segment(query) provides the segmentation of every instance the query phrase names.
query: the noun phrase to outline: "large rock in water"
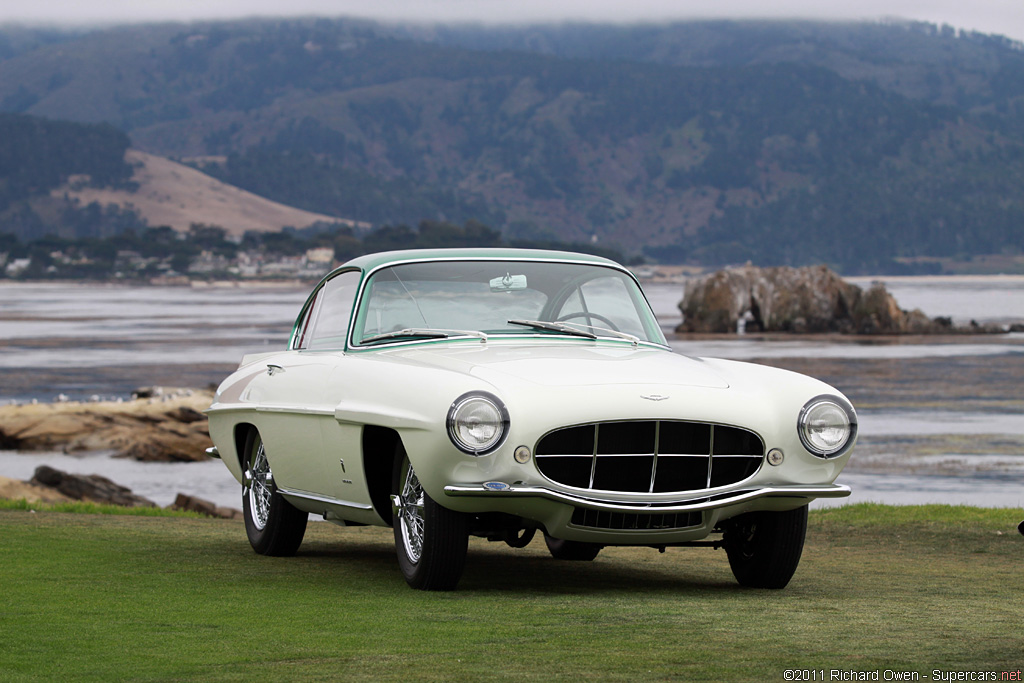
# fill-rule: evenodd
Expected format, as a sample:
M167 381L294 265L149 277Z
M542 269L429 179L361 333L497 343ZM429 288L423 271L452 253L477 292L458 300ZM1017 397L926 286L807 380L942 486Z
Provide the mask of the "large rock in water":
M931 319L919 310L903 311L881 283L876 283L867 291L845 281L825 266L797 268L787 267L761 268L748 266L726 269L687 282L680 307L684 320L676 331L694 333L731 333L743 328L750 331L809 333L833 332L853 334L929 334L954 331L948 318Z

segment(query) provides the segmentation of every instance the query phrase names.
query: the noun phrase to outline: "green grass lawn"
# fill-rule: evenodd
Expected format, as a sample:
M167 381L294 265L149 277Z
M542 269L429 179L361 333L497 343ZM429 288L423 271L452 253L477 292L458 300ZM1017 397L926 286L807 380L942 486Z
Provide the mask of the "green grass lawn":
M740 589L733 580L723 550L606 548L593 564L551 560L540 540L521 551L473 539L466 573L456 593L424 593L407 588L398 570L389 530L312 524L297 558L266 558L250 551L241 522L175 517L138 517L9 509L0 511L0 680L426 680L531 679L783 681L786 669L884 671L1015 671L1024 665L1024 540L1015 530L1021 511L967 508L860 505L812 513L804 559L789 587L781 591Z

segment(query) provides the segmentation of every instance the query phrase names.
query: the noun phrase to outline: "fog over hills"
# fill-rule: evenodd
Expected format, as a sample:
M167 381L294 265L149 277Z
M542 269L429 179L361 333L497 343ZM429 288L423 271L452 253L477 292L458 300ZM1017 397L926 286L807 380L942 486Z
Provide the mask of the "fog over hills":
M659 26L560 25L510 28L380 25L364 21L308 19L126 27L69 33L9 29L0 31L0 111L86 123L108 123L126 133L134 149L192 163L228 184L309 212L380 225L417 224L421 219L480 220L512 238L586 240L669 261L788 263L828 262L849 271L891 268L895 259L1021 252L1024 219L1024 49L1001 36L960 34L925 24L832 24L789 22L696 22Z

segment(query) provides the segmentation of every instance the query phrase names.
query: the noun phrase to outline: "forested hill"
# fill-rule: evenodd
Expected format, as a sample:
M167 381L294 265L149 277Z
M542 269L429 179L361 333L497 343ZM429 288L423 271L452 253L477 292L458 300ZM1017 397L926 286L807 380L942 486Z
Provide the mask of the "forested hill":
M417 224L421 219L480 220L514 238L586 240L675 261L785 263L829 262L848 271L890 268L894 258L1019 252L1024 245L1024 50L1007 39L920 25L709 22L656 27L566 26L505 29L383 26L357 21L305 20L127 27L74 34L0 31L0 110L81 121L108 122L128 132L134 146L148 152L193 160L209 173L266 197L312 211L382 224Z
M107 124L82 124L70 122L50 121L34 117L0 112L0 211L6 209L15 201L31 196L45 193L67 182L71 175L82 176L82 181L100 186L116 186L126 183L132 175L132 168L123 160L130 140L126 134Z
M6 237L38 238L48 233L71 234L80 237L97 237L108 236L142 224L132 211L119 208L94 206L83 209L55 190L73 185L77 188L118 188L128 191L135 189L132 179L133 167L124 158L130 144L128 135L109 124L56 121L25 115L0 112L0 241Z

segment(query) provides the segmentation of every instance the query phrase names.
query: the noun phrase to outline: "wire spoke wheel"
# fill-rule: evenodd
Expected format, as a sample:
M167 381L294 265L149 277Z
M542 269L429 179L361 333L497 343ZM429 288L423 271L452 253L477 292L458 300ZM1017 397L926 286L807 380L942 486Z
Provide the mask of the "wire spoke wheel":
M295 554L303 539L308 519L308 513L294 507L277 490L268 456L261 437L256 430L251 430L246 440L244 464L244 478L242 500L246 532L251 545L256 552L263 555L284 556Z
M261 530L265 528L269 519L272 491L271 487L272 477L269 464L262 442L260 442L251 462L247 473L249 502L252 513L252 520L257 529Z
M468 518L465 514L451 510L437 503L424 489L414 468L400 443L397 448L392 482L393 524L397 556L400 568L407 582L411 587L423 590L453 590L457 585L464 569L468 545Z
M400 523L402 540L407 554L411 562L418 563L422 557L424 534L424 492L414 469L410 465L406 470L404 481L400 495L401 503L399 519Z

